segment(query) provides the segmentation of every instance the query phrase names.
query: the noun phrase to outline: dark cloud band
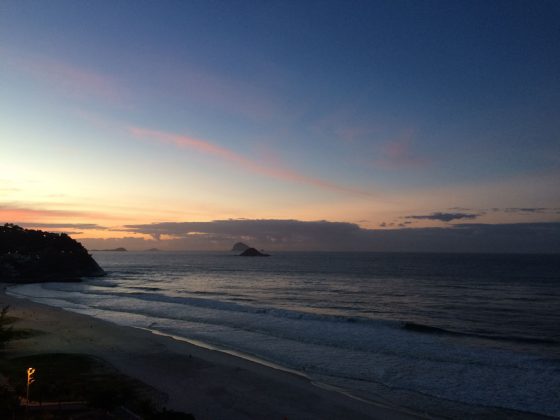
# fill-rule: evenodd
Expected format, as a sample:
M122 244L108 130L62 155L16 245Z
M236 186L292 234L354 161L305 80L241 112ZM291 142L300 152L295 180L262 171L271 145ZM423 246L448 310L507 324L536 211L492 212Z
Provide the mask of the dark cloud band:
M464 213L447 213L437 212L429 215L414 215L406 216L405 219L428 220L434 220L438 221L449 222L454 220L467 219L475 219L480 216L480 214Z
M366 229L352 223L317 221L280 220L219 220L208 222L156 223L150 224L128 225L123 228L130 232L152 235L154 244L164 234L172 239L158 241L161 245L168 249L229 249L233 243L239 240L249 242L254 246L272 250L376 251L415 252L469 252L560 253L560 222L501 224L462 223L446 227L387 229Z

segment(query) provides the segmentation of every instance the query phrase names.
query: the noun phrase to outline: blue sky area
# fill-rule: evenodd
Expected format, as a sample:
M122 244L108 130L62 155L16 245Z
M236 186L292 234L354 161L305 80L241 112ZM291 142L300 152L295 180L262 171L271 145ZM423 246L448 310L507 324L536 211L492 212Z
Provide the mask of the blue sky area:
M255 1L73 2L5 1L0 4L0 142L3 152L0 176L0 197L5 218L16 217L26 224L92 221L115 230L129 223L198 222L232 218L348 221L367 229L398 226L408 216L457 211L477 215L470 223L558 222L560 165L560 4L556 1ZM450 226L451 220L410 219L412 227ZM504 211L508 208L532 208L540 211ZM108 231L92 233L106 237Z

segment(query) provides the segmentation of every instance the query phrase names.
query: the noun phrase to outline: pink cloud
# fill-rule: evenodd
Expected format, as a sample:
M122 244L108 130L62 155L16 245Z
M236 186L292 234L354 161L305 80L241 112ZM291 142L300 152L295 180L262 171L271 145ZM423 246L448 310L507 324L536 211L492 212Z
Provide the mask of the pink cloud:
M156 97L167 101L171 98L205 107L215 112L222 112L231 116L246 118L261 124L264 120L280 122L284 125L295 122L309 111L309 106L304 99L295 101L287 93L293 84L294 74L268 60L253 60L251 69L241 73L234 69L221 69L204 60L153 53L143 68L152 75L149 83L144 87L150 97Z
M186 96L194 99L199 102L205 103L228 112L239 114L255 119L270 118L279 114L279 105L264 92L253 86L239 82L234 82L205 73L199 73L190 69L186 69L175 83Z
M365 115L358 102L341 104L336 108L313 122L310 129L316 134L323 136L331 136L342 142L349 144L353 143L360 144L371 142L373 138L382 136L388 129L388 122L375 119L375 116L367 114Z
M397 138L384 143L380 148L380 158L375 161L376 164L381 167L387 169L396 169L420 167L426 166L430 163L429 159L422 156L417 153L413 146L413 132L408 130L405 134Z
M7 205L0 205L0 220L13 221L11 220L26 221L33 219L45 219L67 217L92 217L94 214L85 212L53 209L43 209L29 208Z
M122 91L112 79L102 74L98 73L59 59L40 54L32 53L27 53L0 48L0 56L5 63L18 71L27 73L36 79L54 86L62 90L67 94L72 96L85 97L90 96L99 97L113 101L118 101Z
M344 186L317 178L311 177L290 169L284 167L277 162L264 164L248 158L237 153L229 149L219 146L207 141L184 135L169 133L137 127L129 127L130 133L139 138L145 138L172 145L181 148L193 150L212 156L231 163L246 171L285 181L290 181L310 185L324 189L333 191L344 192L363 195L370 195L369 193L353 188Z
M370 137L374 134L378 133L379 129L370 127L350 126L346 127L342 127L335 129L336 136L346 142L355 142L355 141Z
M146 64L154 77L152 82L145 87L150 96L163 97L167 100L171 97L233 115L238 115L255 120L284 119L289 118L297 107L292 104L288 104L284 94L285 90L284 83L280 77L271 81L260 76L260 72L255 69L250 80L240 77L236 77L233 72L218 72L194 60L182 60L176 57L162 56L152 56L152 60Z

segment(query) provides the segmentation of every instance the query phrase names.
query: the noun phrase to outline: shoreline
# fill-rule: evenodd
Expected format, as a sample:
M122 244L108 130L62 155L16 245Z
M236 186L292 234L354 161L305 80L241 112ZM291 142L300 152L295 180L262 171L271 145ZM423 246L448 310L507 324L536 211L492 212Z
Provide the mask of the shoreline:
M408 415L421 417L416 413L408 409L397 409L388 404L384 404L379 401L373 401L354 395L346 389L318 381L314 380L305 373L292 369L283 366L255 356L237 351L223 348L197 340L191 339L146 328L136 327L130 327L147 331L153 334L171 338L180 342L185 342L201 348L226 354L272 369L299 377L309 382L309 384L320 389L340 394L346 397L369 405L378 406L389 409L393 409Z
M371 419L380 418L409 419L423 417L409 410L366 400L329 386L313 382L304 374L231 351L150 330L119 325L89 316L42 304L24 298L8 295L5 290L10 284L2 283L0 294L0 306L10 305L10 315L19 318L14 328L25 328L42 332L29 338L13 342L8 350L17 355L44 353L76 353L92 355L108 362L123 374L136 378L160 391L168 397L167 408L192 413L198 419L230 418L235 419L268 418L290 418L319 419L336 418Z
M302 372L282 366L273 362L268 361L249 354L247 354L234 350L224 348L197 340L183 337L148 328L136 327L130 327L146 331L152 334L170 338L176 341L184 342L197 347L211 351L227 354L265 367L294 375L299 376L313 383L310 377Z

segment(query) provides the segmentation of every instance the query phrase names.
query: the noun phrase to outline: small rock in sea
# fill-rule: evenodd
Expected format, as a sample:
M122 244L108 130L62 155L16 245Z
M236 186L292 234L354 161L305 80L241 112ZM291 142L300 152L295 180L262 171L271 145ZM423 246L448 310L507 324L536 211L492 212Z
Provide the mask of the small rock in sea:
M262 256L266 257L271 255L264 253L263 253L254 248L249 248L240 254L240 256Z

